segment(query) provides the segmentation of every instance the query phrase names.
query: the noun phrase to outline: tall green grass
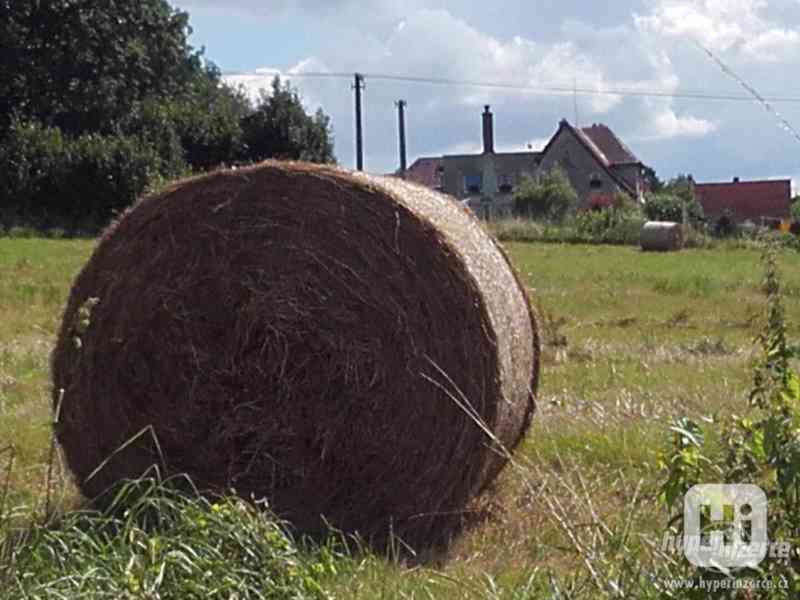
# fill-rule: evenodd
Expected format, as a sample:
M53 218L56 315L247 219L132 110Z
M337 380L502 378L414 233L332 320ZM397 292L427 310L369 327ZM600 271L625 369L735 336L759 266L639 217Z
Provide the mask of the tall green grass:
M681 414L706 423L713 414L741 413L752 380L753 341L764 311L759 254L750 248L725 246L666 254L646 254L633 247L577 244L509 243L506 248L539 307L545 345L537 416L512 465L475 507L472 525L445 555L422 556L411 562L398 553L379 556L334 532L325 545L294 538L289 527L264 508L230 497L206 498L152 481L133 483L105 510L88 510L56 460L50 468L51 417L48 357L72 279L91 251L91 241L0 238L0 546L0 599L33 598L305 598L586 599L683 597L667 590L665 582L686 572L658 552L668 515L657 496L664 476L657 463L673 418ZM800 276L794 252L781 254L788 335L800 336ZM46 511L48 493L56 517Z
M156 478L147 478L121 486L105 510L82 509L40 522L25 509L17 508L5 516L6 526L0 530L0 588L3 598L78 598L107 599L136 598L315 599L327 597L321 582L337 573L337 564L347 559L335 543L305 548L291 537L287 526L262 507L231 496L213 500L187 492L185 482L160 481Z

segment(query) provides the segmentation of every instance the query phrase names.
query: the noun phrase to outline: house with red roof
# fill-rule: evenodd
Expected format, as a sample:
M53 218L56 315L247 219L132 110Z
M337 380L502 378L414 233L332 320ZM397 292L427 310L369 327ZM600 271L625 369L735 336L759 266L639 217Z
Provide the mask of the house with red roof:
M406 169L405 175L405 179L432 189L442 191L443 167L443 161L442 157L419 157L411 166Z
M494 122L490 107L486 106L482 115L483 151L478 154L448 155L440 157L420 157L406 170L405 179L447 193L471 208L481 217L488 219L511 215L514 191L524 176L535 177L557 166L563 169L586 208L612 205L616 194L622 193L640 201L647 188L643 164L609 127L600 123L584 128L575 127L565 120L561 121L558 129L542 151L524 150L513 152L496 152L494 145Z
M523 177L534 175L541 154L532 150L513 152L499 152L495 151L494 128L494 116L487 104L481 116L483 147L482 153L451 155L446 155L440 158L441 190L457 199L470 208L482 218L491 219L512 215L513 206L513 193Z
M537 173L543 173L557 167L564 171L585 207L603 206L610 203L612 198L620 192L640 202L648 188L645 176L645 166L622 140L605 124L594 124L588 127L576 127L562 119L557 130L543 150Z
M761 225L765 219L788 219L790 215L791 195L791 179L740 181L738 177L729 182L719 183L696 183L694 187L695 197L702 207L706 218L710 221L718 221L721 217L726 216L736 223L748 221Z

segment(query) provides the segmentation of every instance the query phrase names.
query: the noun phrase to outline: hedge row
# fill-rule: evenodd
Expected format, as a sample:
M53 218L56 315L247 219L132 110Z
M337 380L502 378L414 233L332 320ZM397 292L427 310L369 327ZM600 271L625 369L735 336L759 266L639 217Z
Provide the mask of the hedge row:
M183 161L163 154L153 141L138 136L89 134L70 140L57 129L44 127L36 123L14 123L0 145L0 226L7 230L19 225L32 226L40 229L63 228L69 231L98 229L150 187L162 180L179 175L186 167Z

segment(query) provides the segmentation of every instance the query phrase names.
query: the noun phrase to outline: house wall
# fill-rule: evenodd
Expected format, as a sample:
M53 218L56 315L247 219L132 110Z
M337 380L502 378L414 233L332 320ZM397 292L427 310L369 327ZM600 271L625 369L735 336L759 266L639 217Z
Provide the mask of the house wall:
M498 181L507 176L512 178L514 185L518 185L523 175L534 175L536 168L536 163L539 157L539 153L526 152L522 153L488 153L477 155L456 155L443 157L443 191L466 202L474 212L483 218L491 219L510 215L513 207L513 190L507 194L499 190ZM481 176L483 188L480 194L470 194L465 190L464 181L465 176Z
M542 174L549 171L558 164L563 169L577 193L582 203L587 203L590 193L612 194L622 191L619 185L606 171L589 150L572 135L562 129L553 141L541 161L537 174ZM600 182L600 187L594 188L590 187L593 173Z
M643 190L642 166L638 163L634 163L630 164L621 164L613 166L612 169L616 175L623 179L633 190Z

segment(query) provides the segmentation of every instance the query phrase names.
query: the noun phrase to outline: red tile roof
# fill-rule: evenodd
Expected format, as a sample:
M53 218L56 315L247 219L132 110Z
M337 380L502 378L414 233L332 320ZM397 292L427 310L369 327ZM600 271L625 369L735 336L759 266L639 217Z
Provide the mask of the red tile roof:
M430 188L435 189L441 186L441 175L440 170L443 164L442 158L437 157L423 157L418 159L406 170L406 180L417 183Z
M622 164L638 163L639 161L629 148L616 136L610 128L603 124L594 124L590 127L586 127L579 129L580 133L587 138L601 156L607 166Z
M702 207L707 218L719 218L726 210L730 211L734 220L738 221L751 220L756 221L762 217L783 218L788 217L790 213L791 193L791 180L775 180L695 184L695 196Z

